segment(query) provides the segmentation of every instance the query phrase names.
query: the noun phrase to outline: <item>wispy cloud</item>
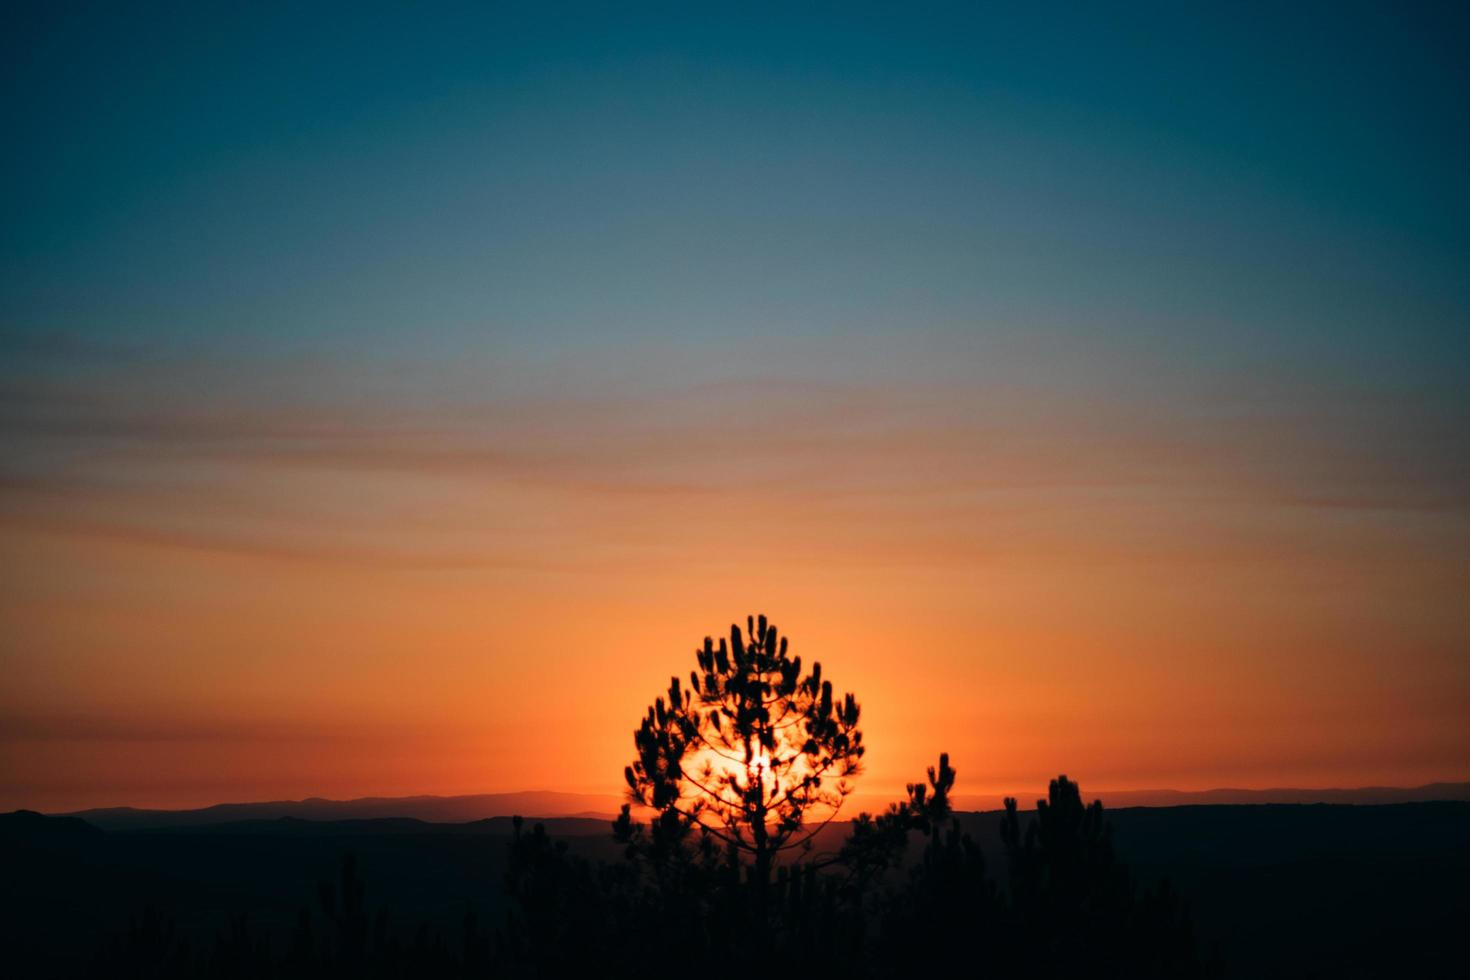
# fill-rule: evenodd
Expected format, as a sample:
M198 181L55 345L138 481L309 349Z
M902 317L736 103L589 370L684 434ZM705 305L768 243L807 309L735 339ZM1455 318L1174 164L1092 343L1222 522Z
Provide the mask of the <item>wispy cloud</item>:
M276 384L273 398L259 397L249 379L271 368L190 356L159 368L17 373L0 378L0 431L9 450L0 469L0 513L10 528L67 533L153 547L232 553L281 560L472 568L558 566L555 528L581 534L585 560L597 563L597 542L626 553L632 527L727 520L756 508L795 528L865 527L864 539L894 537L893 547L961 561L978 547L966 525L1069 526L1068 512L1141 503L1185 510L1207 524L1251 508L1416 512L1462 519L1470 502L1470 467L1455 413L1438 404L1335 402L1333 392L1258 389L1243 401L1237 391L1146 390L1141 395L1083 387L1049 388L1043 378L1010 378L991 368L973 382L833 381L794 362L749 380L643 377L638 385L599 385L595 374L557 393L540 383L498 394L497 377L483 378L481 391L446 367L444 387L376 395L346 363Z

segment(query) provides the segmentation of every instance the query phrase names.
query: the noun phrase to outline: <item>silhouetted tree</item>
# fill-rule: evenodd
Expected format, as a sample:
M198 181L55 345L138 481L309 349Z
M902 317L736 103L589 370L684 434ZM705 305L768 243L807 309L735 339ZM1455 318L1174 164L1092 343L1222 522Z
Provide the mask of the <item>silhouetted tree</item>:
M626 809L613 826L625 848L622 860L592 861L535 826L514 819L502 884L505 901L497 928L482 927L473 907L464 913L460 943L423 924L415 932L390 930L386 909L369 906L355 860L345 857L336 880L321 885L318 910L304 910L278 953L244 916L232 917L211 948L184 943L170 920L146 915L122 941L111 942L88 975L166 979L190 977L377 980L455 978L643 977L682 964L713 980L782 971L829 973L852 979L906 976L951 958L962 943L969 976L1184 978L1204 975L1183 904L1167 885L1139 892L1115 854L1101 803L1084 806L1076 784L1061 776L1029 820L1010 799L998 834L1006 865L1005 888L988 875L982 850L950 807L957 774L943 754L926 779L907 786L907 799L876 816L860 815L839 846L835 827L826 852L773 866L762 917L754 917L746 863L731 859L733 849L673 808L649 825L638 824ZM916 856L905 851L915 836L922 845Z
M1139 900L1126 867L1116 857L1100 800L1084 806L1078 785L1063 775L1050 782L1048 798L1037 802L1036 816L1023 830L1015 799L1007 798L1000 832L1009 864L1011 934L1021 945L1013 953L1012 961L1036 964L1054 976L1083 970L1109 977L1188 977L1202 974L1187 914L1165 882Z
M851 830L834 863L845 869L847 885L861 890L899 861L906 847L909 834L916 830L928 836L951 814L949 796L957 775L950 766L948 753L942 753L937 767L929 767L927 771L928 782L907 783L907 800L890 805L886 812L875 816L862 812L853 820Z
M635 734L637 758L624 772L634 799L659 811L665 839L673 839L693 825L719 842L732 860L747 863L758 910L763 914L773 868L782 852L804 848L836 813L851 790L850 778L859 772L864 749L858 725L859 707L852 694L836 697L818 662L804 675L800 658L790 656L786 639L763 617L747 619L748 638L733 624L728 643L705 638L687 689L673 676L666 698L657 698Z

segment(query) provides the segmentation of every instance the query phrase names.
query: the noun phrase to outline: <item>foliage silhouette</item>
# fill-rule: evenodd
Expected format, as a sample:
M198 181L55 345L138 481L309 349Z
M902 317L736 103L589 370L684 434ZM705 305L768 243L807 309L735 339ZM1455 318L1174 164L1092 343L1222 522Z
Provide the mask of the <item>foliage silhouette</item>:
M1464 828L1470 804L1448 803L1382 807L1190 807L1108 813L1083 806L1081 794L1060 781L1037 813L946 814L941 788L956 781L945 758L922 788L886 811L831 830L815 847L835 850L823 860L777 867L770 886L770 960L760 972L811 967L851 978L903 976L962 957L961 976L1071 975L1083 961L1088 976L1188 977L1220 970L1202 967L1179 896L1166 887L1128 886L1131 871L1151 881L1167 865L1190 880L1207 936L1226 938L1237 976L1459 976L1464 968L1456 931L1464 915ZM701 976L745 976L754 957L747 883L695 828L674 845L621 819L622 842L578 836L565 842L525 824L511 841L452 827L434 835L354 837L361 859L327 874L332 900L325 905L308 869L344 842L327 827L287 853L263 837L122 834L48 842L24 828L10 836L0 814L0 960L6 977L341 977L355 960L363 978L550 977L580 971L613 977L661 971L663 962L698 963ZM265 877L240 876L238 864L271 854ZM1116 820L1119 846L1140 863L1124 870L1106 828ZM439 875L445 857L473 865L468 874Z
M732 627L729 642L705 639L687 690L676 677L634 734L638 757L625 773L632 797L656 811L649 824L634 819L630 803L610 825L621 859L595 861L516 816L500 887L504 902L497 922L482 926L473 904L466 907L457 944L423 924L409 936L384 908L371 909L355 857L344 855L336 878L318 886L316 913L303 908L279 955L244 915L231 919L210 948L192 948L168 921L149 913L103 952L96 975L143 977L415 978L633 976L689 968L711 978L818 972L853 978L901 976L963 955L975 975L1162 977L1202 976L1188 916L1167 884L1140 894L1115 853L1101 802L1084 805L1077 783L1058 776L1028 822L1009 798L993 853L1004 855L1004 880L991 877L982 845L969 834L950 804L958 776L946 753L881 814L858 814L841 840L825 830L847 796L864 754L856 699L837 696L818 663L806 674L777 629L762 616Z
M170 979L183 977L406 978L645 976L658 964L697 964L703 977L746 977L780 963L785 970L825 972L852 978L908 976L920 962L937 963L963 954L972 975L1010 975L1023 970L1032 976L1181 977L1204 976L1182 904L1166 885L1138 895L1115 857L1101 804L1083 805L1076 784L1061 776L1029 822L1010 800L997 840L1005 865L1004 883L990 876L981 844L968 834L948 803L958 775L944 754L923 781L909 785L906 799L875 816L862 813L832 853L776 867L763 905L757 904L740 855L676 813L642 826L625 810L611 827L623 853L618 860L594 861L517 817L506 851L502 920L488 929L468 906L457 943L421 925L408 940L384 908L372 908L354 857L344 856L336 879L319 886L316 911L303 909L277 955L267 936L242 916L231 920L211 947L190 948L169 922L149 912L100 957L91 975Z
M633 799L659 812L659 832L667 840L678 839L691 824L720 842L734 859L747 861L754 902L763 909L773 868L784 851L805 851L819 832L835 816L852 787L848 780L860 771L864 748L858 724L860 708L852 694L836 697L818 662L803 676L801 658L789 656L787 639L763 616L747 618L748 640L736 624L717 647L708 636L696 654L697 665L687 690L672 676L666 699L657 697L635 734L636 759L624 772ZM807 822L816 814L823 818L814 824Z
M1015 798L1006 799L1001 831L1008 864L1011 926L1027 957L1055 976L1084 970L1116 977L1181 977L1199 974L1189 920L1166 881L1139 900L1126 868L1116 858L1100 800L1084 806L1078 785L1063 775L1050 782L1048 798L1037 802L1036 816L1023 830Z

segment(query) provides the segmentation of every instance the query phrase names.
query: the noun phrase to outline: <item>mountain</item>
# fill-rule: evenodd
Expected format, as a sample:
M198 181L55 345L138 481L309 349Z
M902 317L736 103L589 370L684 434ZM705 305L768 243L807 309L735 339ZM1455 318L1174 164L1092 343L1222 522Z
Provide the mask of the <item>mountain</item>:
M1107 808L1137 807L1167 807L1191 805L1294 804L1345 804L1368 805L1447 801L1470 801L1470 783L1439 782L1411 788L1379 787L1312 789L1290 788L1250 789L1222 788L1199 791L1159 790L1104 790L1090 793L1084 785L1084 797L1100 799ZM972 805L987 802L983 797L969 799L957 795L956 806L962 809L991 810L992 806ZM1018 797L1023 807L1034 806L1034 799L1020 793Z
M302 800L220 804L193 810L162 810L125 807L91 809L67 814L107 830L134 830L273 820L285 818L314 821L366 820L404 818L435 823L455 824L520 814L532 819L558 817L590 817L611 819L623 802L618 796L541 791L453 796L370 797L348 800L310 798Z
M568 820L596 824L600 833L624 801L619 796L542 791L454 796L371 797L348 800L309 798L304 800L222 804L193 810L161 810L124 807L92 809L61 815L80 818L93 826L112 831L195 827L288 819L319 822L367 821L400 819L435 824L465 824L523 814L529 821ZM1238 804L1299 804L1314 803L1379 804L1443 801L1470 801L1470 783L1436 783L1414 788L1371 787L1352 789L1217 789L1202 791L1149 790L1083 792L1088 799L1100 798L1108 808ZM991 811L1002 808L1000 795L958 794L953 801L956 810ZM882 811L893 798L861 793L850 800L843 815ZM1016 794L1025 810L1034 807L1036 793ZM501 832L509 833L508 818Z
M1107 806L1169 806L1211 804L1348 804L1365 805L1449 801L1470 801L1470 783L1439 782L1411 788L1385 787L1368 787L1344 789L1307 789L1279 788L1256 790L1226 788L1192 792L1169 790L1106 792L1098 794Z
M104 836L100 829L79 818L67 816L49 816L30 810L19 810L0 814L0 845L31 845L44 842L61 846L83 845L94 842Z
M179 836L362 837L366 836L381 837L427 834L455 836L484 836L507 838L513 833L513 817L497 817L465 822L432 822L411 818L375 818L332 820L317 820L286 816L273 819L255 819L135 828L130 832L142 836ZM552 817L527 819L526 825L540 824L555 838L570 838L611 835L611 820L574 817Z

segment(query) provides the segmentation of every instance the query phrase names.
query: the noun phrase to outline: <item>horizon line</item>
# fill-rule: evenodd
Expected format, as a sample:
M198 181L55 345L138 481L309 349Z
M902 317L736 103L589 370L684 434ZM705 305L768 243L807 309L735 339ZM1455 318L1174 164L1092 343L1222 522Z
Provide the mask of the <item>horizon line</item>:
M66 809L35 809L22 805L15 808L57 816L73 815L90 812L124 810L165 813L186 813L241 806L298 805L316 803L345 805L376 802L449 801L483 798L546 795L600 800L616 799L630 803L625 794L603 791L526 789L520 790L455 793L450 794L414 793L398 795L377 794L340 798L314 795L297 798L278 798L245 800L235 799L194 806L154 806L143 804L109 804ZM1452 787L1470 793L1470 778L1460 779L1441 779L1413 785L1305 786L1282 785L1254 788L1239 786L1221 786L1192 790L1163 787L1135 789L1112 788L1083 792L1085 798L1101 799L1107 796L1202 796L1236 793L1256 796L1271 794L1296 794L1415 793L1443 787ZM1023 804L1037 794L1012 791L974 791L951 794L951 801L1013 797ZM869 802L881 797L891 802L898 802L905 795L875 792L853 792L844 803L860 798Z

